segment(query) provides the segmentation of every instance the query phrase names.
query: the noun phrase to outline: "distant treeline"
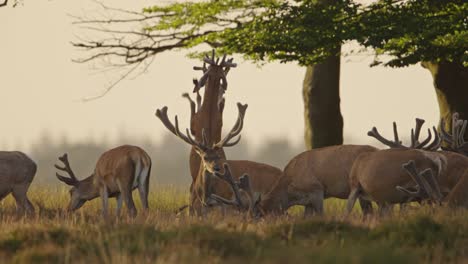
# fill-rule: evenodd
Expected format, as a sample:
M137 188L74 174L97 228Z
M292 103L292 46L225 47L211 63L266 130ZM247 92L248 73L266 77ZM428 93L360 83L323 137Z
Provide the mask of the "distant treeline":
M57 158L64 153L68 153L71 166L79 179L89 176L92 172L98 157L105 151L117 146L125 144L137 145L146 150L152 159L153 164L151 178L151 184L189 186L191 179L188 168L189 146L173 136L169 134L165 134L161 143L154 143L150 138L135 138L123 135L117 138L112 144L105 141L99 142L90 139L79 143L71 143L65 138L61 140L54 140L45 134L37 143L33 144L27 154L37 162L38 168L34 184L60 184L55 176L56 170L53 165L58 162ZM259 148L254 149L249 146L249 138L243 138L239 144L233 147L225 149L228 159L243 159L266 163L283 169L287 162L294 156L304 150L304 146L295 146L291 144L285 139L272 139L264 141Z

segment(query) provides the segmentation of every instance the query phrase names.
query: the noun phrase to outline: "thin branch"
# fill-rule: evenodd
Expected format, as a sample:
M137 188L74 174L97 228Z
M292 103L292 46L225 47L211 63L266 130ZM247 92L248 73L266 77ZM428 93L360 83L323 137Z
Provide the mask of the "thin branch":
M5 0L4 2L0 4L0 7L6 6L8 2L8 0Z
M104 92L99 95L86 98L83 98L82 100L83 102L87 102L95 100L103 97L113 89L116 85L129 76L132 72L136 70L141 63L141 62L134 66L128 71L122 75L115 81L108 86Z

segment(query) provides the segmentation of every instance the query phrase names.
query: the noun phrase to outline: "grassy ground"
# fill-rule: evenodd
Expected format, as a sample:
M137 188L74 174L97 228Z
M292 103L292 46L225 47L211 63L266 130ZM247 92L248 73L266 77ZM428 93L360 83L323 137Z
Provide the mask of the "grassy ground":
M100 219L99 211L100 205L99 200L91 202L71 216L61 210L68 202L68 191L63 188L34 188L29 191L32 202L40 202L42 208L33 218L16 217L13 198L9 197L0 202L0 263L170 263L239 263L243 262L264 263L387 263L468 263L468 212L426 207L413 209L403 214L397 213L385 219L374 218L362 219L358 213L347 219L342 218L343 201L326 200L326 216L303 219L299 208L294 208L288 216L253 221L234 213L224 216L216 212L202 219L185 216L175 216L174 210L185 203L188 198L184 191L171 187L161 187L153 189L150 196L150 212L146 215L139 214L136 219L123 218L106 223Z

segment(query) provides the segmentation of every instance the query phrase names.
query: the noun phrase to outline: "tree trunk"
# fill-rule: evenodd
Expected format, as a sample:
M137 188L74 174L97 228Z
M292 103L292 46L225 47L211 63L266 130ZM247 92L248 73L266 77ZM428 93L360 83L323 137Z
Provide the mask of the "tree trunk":
M305 141L307 149L317 148L334 145L339 145L343 143L343 120L340 109L339 81L340 79L340 55L327 58L323 63L308 66L303 84L304 113L305 115Z
M446 128L449 131L451 127L451 118L453 113L458 112L460 115L460 119L468 120L468 68L459 63L443 62L438 63L424 62L423 61L422 66L430 71L433 77L434 85L436 92L440 113L440 118L445 120Z

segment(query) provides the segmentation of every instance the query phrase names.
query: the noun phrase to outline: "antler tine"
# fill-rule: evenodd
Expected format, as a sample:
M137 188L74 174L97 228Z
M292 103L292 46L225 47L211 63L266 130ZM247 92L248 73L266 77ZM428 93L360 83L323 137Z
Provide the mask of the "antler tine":
M403 146L399 140L398 142L398 133L395 133L397 131L396 127L396 123L394 121L394 127L395 142L393 142L384 138L378 131L376 127L373 127L367 134L368 136L373 137L378 140L378 141L391 148L408 148L404 146Z
M58 158L64 165L64 167L62 167L56 164L54 164L54 167L59 170L66 172L69 176L70 177L65 177L61 175L58 173L56 173L57 178L61 181L65 182L67 184L72 185L76 185L79 181L72 170L68 160L68 156L67 153L64 153L63 155Z
M227 54L223 54L223 55L220 65L223 65L226 61Z
M245 112L248 106L247 104L243 105L241 103L237 103L238 109L238 117L236 122L231 130L222 140L215 144L216 146L221 148L224 147L228 147L232 146L236 144L240 141L241 136L233 142L229 142L232 138L236 137L241 131L243 127L243 121L245 114Z
M191 145L196 146L203 149L205 147L191 137L188 129L186 129L186 133L185 135L179 130L178 117L176 114L175 119L175 124L174 126L168 117L167 112L168 109L166 105L161 109L157 109L156 114L155 114L161 121L166 128L172 133L181 139L185 142Z
M440 121L440 134L442 138L442 140L447 142L450 146L451 145L453 144L452 140L452 136L445 128L445 124L446 126L445 120L442 118Z
M440 127L442 140L447 142L450 145L449 150L457 152L464 153L464 148L468 147L468 143L465 142L464 137L468 121L459 119L459 114L455 112L452 116L452 124L451 129L452 134L451 134L445 130L445 120L441 119L440 123Z
M425 120L424 119L416 118L416 126L413 135L413 129L412 132L411 139L412 143L411 147L413 148L417 145L419 145L419 140L420 132L422 127L425 122Z
M155 114L161 121L166 128L175 135L177 135L174 125L172 124L167 115L168 106L164 106L163 108L159 109L157 109ZM177 115L176 117L176 123L177 121Z
M200 79L201 80L196 80L195 78L194 82L195 86L193 92L198 92L201 87L205 86L207 80L210 73L211 68L210 68L206 70L203 75Z
M418 140L415 141L419 143L413 147L415 148L418 149L424 149L424 146L429 143L429 142L432 138L432 134L430 129L428 127L428 135L425 140L421 141L423 142L418 142Z
M188 93L184 93L183 92L182 97L187 98L190 104L191 114L191 120L196 111L196 105L194 101L193 101Z
M225 203L225 204L238 206L239 208L243 207L242 198L241 200L240 193L238 183L236 183L233 177L231 172L230 167L226 162L223 166L224 166L224 174L220 174L218 171L213 174L229 184L234 194L234 199L230 200L228 200L215 194L211 194L211 198L219 202ZM241 177L247 177L249 176L245 174Z
M422 149L432 151L436 151L441 146L442 140L440 137L438 132L437 131L436 127L432 126L434 127L432 128L434 133L434 140L428 146L424 147L422 147ZM430 135L430 132L429 133Z
M410 176L417 185L417 191L413 192L401 186L397 186L397 189L408 194L413 197L421 199L426 198L425 196L435 201L440 202L442 198L441 192L437 182L431 169L428 168L418 174L414 161L410 160L409 162L402 165L402 167Z
M214 59L212 59L207 56L205 56L203 60L204 62L210 65L215 65L215 63Z
M422 198L423 192L429 193L428 192L427 188L426 190L427 185L421 177L421 175L417 173L417 171L414 160L411 160L407 163L403 163L402 167L416 184L416 191L411 191L406 188L399 186L395 187L399 190L407 194L412 198Z
M465 139L464 141L464 137L466 129L468 122L467 120L463 120L461 125L461 129L459 133L459 138L458 142L460 147L466 144Z
M430 185L430 194L433 200L440 203L441 202L443 197L441 192L440 187L434 175L432 170L429 168L420 173L422 177L425 180L429 187Z
M398 132L397 125L397 124L394 120L393 125L394 141L396 144L400 144L401 146L401 140L400 142Z

